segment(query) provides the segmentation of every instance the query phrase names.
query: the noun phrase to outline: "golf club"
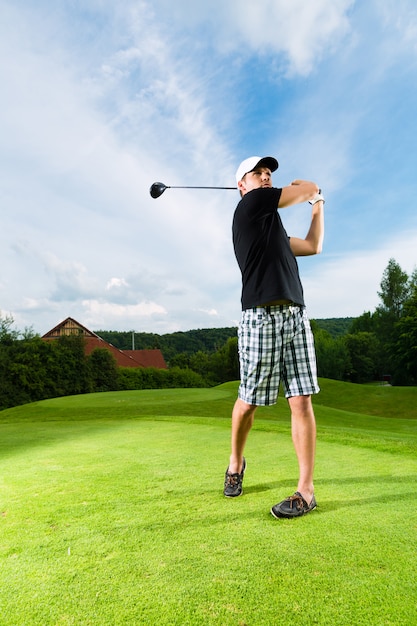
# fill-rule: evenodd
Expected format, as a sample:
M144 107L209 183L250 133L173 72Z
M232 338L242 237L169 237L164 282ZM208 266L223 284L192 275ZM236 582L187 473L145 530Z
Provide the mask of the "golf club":
M236 190L238 187L222 187L200 186L168 186L161 182L156 182L151 185L150 189L150 193L151 197L155 199L159 197L163 194L166 189L174 188L175 189L181 188L182 189L227 189L231 190L232 189Z

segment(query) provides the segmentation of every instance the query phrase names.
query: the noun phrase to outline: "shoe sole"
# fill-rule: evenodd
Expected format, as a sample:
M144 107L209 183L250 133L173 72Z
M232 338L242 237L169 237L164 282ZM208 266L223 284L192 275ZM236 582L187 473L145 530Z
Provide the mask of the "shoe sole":
M270 511L270 512L272 516L276 519L291 519L304 516L317 508L317 503L316 505L299 515L284 515L286 514L277 515L273 510L273 506Z
M239 494L231 495L224 494L223 493L224 497L229 498L235 498L241 496L243 493L243 488L242 490Z

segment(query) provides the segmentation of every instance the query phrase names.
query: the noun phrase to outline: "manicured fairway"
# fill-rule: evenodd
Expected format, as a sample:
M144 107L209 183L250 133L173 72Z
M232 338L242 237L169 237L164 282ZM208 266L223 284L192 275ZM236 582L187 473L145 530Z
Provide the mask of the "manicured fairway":
M271 506L294 491L298 471L292 446L286 404L281 400L277 407L260 411L246 451L248 465L242 497L231 501L222 497L222 484L229 453L229 415L236 392L235 383L213 389L124 392L56 399L0 412L0 625L157 625L273 626L282 624L363 625L416 624L417 570L416 546L417 424L415 419L383 416L383 404L378 417L316 404L318 443L316 482L317 511L299 520L276 520L268 513ZM347 398L364 389L350 385L344 388ZM323 398L330 394L331 382L323 381Z

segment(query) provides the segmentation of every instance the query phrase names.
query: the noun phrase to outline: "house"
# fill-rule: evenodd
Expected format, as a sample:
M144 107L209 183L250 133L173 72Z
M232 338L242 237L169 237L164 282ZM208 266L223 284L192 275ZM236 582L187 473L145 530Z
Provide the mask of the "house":
M121 350L109 343L105 341L95 333L91 331L72 318L69 317L42 336L43 341L54 340L62 336L75 335L83 335L85 342L85 352L87 356L94 350L99 348L109 350L114 357L118 366L122 367L147 368L151 367L161 369L168 369L161 351L159 349L139 350Z

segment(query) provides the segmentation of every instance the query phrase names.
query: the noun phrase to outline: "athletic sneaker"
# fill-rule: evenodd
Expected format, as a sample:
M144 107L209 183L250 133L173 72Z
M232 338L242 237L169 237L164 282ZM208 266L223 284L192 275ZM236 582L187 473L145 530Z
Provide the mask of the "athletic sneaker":
M309 505L307 503L300 493L297 491L291 496L272 507L270 513L276 518L292 518L302 516L315 509L317 505L314 495Z
M224 489L224 495L227 497L236 497L241 495L243 491L242 484L246 467L246 462L244 457L243 462L242 469L241 473L235 473L233 474L229 473L229 468L227 468L225 476Z

